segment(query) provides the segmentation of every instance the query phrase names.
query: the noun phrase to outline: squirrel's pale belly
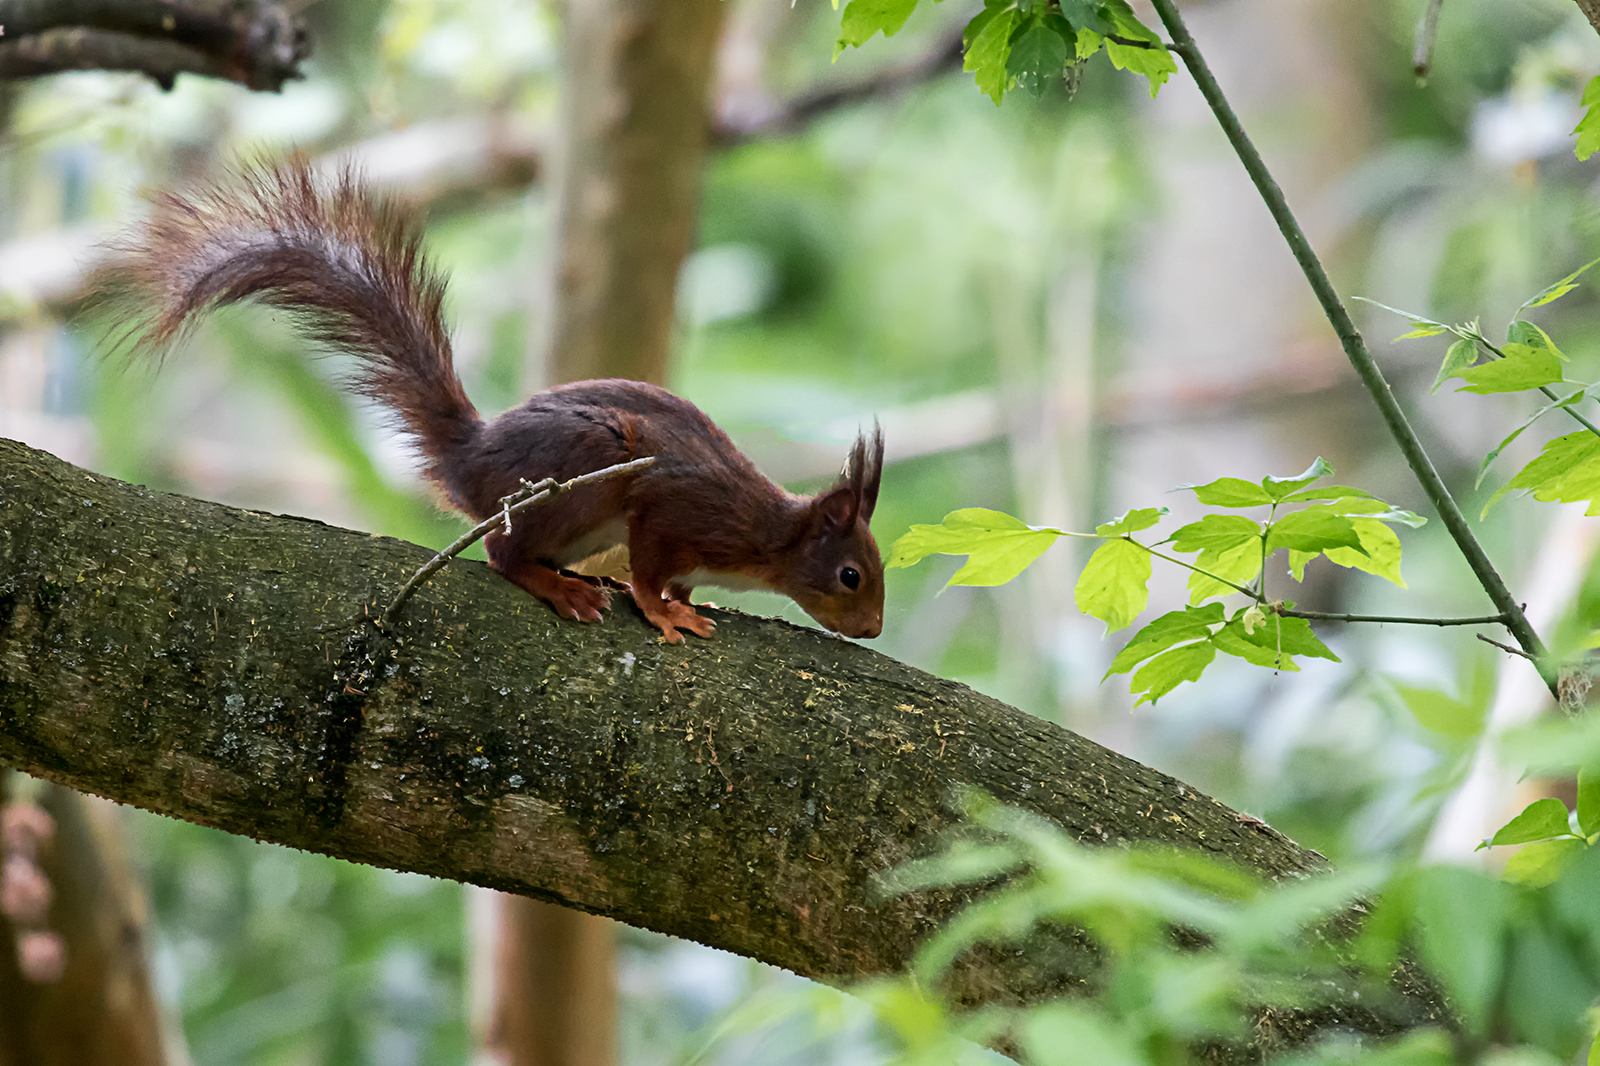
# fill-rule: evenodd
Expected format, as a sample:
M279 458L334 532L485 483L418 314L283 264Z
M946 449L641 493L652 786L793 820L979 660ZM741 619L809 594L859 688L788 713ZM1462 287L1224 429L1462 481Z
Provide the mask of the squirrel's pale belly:
M675 578L676 582L690 588L710 585L733 591L774 591L770 586L756 579L743 574L714 572L703 569L698 569L692 573Z

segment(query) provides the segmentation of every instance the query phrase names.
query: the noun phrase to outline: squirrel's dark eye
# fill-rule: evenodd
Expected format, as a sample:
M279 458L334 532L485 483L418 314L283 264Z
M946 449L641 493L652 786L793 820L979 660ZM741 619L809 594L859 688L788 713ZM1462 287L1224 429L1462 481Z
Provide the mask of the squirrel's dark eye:
M840 572L840 581L847 588L851 590L855 590L859 587L861 574L854 567L844 567Z

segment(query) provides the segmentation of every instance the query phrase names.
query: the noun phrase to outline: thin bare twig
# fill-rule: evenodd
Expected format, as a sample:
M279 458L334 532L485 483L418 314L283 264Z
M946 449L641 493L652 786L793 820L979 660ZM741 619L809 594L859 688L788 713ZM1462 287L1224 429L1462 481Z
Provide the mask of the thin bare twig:
M1436 39L1442 0L1427 0L1426 6L1416 28L1413 56L1413 67L1414 73L1419 82L1425 82L1431 70L1431 57Z
M1443 626L1476 625L1506 625L1507 619L1502 615L1450 618L1417 617L1352 614L1348 613L1307 611L1287 608L1274 608L1274 612L1282 616L1313 620L1348 622L1405 624Z
M416 573L399 592L378 621L380 628L388 629L392 626L400 610L417 589L454 557L481 538L499 527L509 534L513 515L568 491L638 471L654 463L655 457L651 456L608 467L558 483L548 478L536 483L524 481L523 489L502 498L500 511L477 525L439 553Z
M1534 661L1533 656L1520 649L1492 639L1482 634L1476 634L1477 639L1495 647L1510 654L1516 655Z

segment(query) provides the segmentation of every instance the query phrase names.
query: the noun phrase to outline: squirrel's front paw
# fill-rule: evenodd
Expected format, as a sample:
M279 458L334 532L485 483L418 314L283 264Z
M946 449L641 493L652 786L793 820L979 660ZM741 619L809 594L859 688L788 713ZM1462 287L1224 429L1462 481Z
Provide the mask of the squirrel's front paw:
M702 637L710 637L715 627L713 620L699 614L689 603L664 599L647 606L642 603L648 620L662 630L662 639L668 643L680 643L684 638L678 630L683 629Z

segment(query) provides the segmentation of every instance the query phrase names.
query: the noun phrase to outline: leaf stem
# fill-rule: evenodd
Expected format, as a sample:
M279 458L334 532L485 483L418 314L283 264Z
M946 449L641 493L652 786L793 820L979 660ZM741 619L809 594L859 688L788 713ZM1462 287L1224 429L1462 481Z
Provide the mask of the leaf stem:
M1373 399L1406 460L1483 589L1500 612L1502 623L1525 651L1538 660L1541 675L1554 694L1557 678L1545 661L1545 648L1472 532L1405 415L1278 186L1223 93L1172 0L1152 0L1173 42L1170 47L1181 57L1268 208L1333 327L1350 362Z
M1586 418L1569 405L1565 405L1563 409L1574 419L1590 432L1600 437L1600 428ZM1474 338L1498 358L1505 359L1505 354L1501 349L1480 335ZM1562 406L1562 398L1547 386L1539 386L1537 390L1558 406ZM1583 391L1587 392L1587 385Z
M1145 550L1156 557L1188 569L1227 586L1249 597L1257 602L1265 602L1261 594L1249 588L1223 578L1195 565L1161 552L1124 534L1122 538Z
M1506 624L1506 618L1501 615L1455 618L1439 618L1366 615L1332 612L1305 611L1287 608L1275 608L1273 613L1286 617L1327 621L1405 624L1443 626Z

